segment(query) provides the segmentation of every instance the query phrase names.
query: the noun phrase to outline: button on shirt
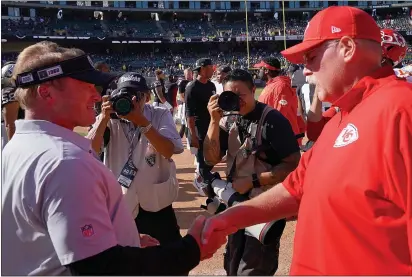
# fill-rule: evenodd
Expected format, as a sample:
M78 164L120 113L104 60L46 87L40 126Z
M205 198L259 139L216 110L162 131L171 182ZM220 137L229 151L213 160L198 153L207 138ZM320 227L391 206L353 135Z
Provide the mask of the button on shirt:
M295 275L410 275L412 271L412 105L412 85L396 79L392 69L382 68L372 76L365 77L333 104L340 108L340 112L331 118L312 149L303 155L298 168L287 177L283 183L286 188L300 203L299 214L295 235L294 252L290 274Z
M13 138L7 145L2 154L2 254L2 275L66 275L70 272L63 266L95 255L116 245L129 246L140 246L139 235L131 214L127 209L123 199L121 189L114 176L97 158L92 150L90 141L67 129L46 121L34 120L17 120L16 125L16 132Z

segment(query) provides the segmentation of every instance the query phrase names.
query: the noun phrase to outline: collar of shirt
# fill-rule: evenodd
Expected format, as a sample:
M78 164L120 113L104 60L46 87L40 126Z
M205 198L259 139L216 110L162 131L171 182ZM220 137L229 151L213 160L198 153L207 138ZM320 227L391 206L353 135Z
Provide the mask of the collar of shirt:
M36 133L41 134L45 134L56 137L61 137L79 147L85 151L90 152L91 150L91 142L89 139L85 138L73 131L55 124L48 121L42 120L18 120L15 122L16 128L16 134L34 134Z
M364 99L373 93L382 84L386 83L387 80L383 81L382 79L390 78L391 77L396 78L392 66L385 66L373 72L370 76L364 77L351 89L334 102L332 106L339 107L340 110L347 112L349 112Z
M248 121L259 121L262 115L262 111L263 111L264 104L257 101L256 100L255 108L249 113L243 116L242 118Z

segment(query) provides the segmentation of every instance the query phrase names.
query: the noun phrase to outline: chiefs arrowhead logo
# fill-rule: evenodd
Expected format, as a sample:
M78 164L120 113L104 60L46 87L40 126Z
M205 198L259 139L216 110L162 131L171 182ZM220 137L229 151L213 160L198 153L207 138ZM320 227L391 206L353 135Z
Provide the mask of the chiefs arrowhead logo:
M354 142L357 140L358 140L359 136L357 128L352 124L349 123L341 132L335 141L335 143L333 147L337 148L345 146Z

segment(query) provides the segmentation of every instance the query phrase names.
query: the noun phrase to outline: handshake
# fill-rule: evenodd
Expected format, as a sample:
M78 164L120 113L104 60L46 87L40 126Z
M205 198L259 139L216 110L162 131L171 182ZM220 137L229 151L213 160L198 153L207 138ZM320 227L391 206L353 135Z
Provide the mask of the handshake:
M201 255L201 260L210 259L214 254L221 246L225 244L227 240L227 236L236 232L237 228L233 226L228 225L225 221L218 216L214 216L207 219L203 216L198 216L192 224L187 233L192 236L196 241L200 249Z

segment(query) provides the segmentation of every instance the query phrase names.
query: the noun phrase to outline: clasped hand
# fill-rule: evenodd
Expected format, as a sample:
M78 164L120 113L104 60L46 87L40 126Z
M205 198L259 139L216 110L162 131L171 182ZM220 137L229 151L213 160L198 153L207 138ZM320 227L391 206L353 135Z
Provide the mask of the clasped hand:
M195 238L199 246L201 254L201 261L212 257L215 252L223 245L227 242L227 236L237 231L235 227L231 226L227 226L227 224L219 219L215 216L207 219L203 216L198 216L190 228L188 232L191 236Z

